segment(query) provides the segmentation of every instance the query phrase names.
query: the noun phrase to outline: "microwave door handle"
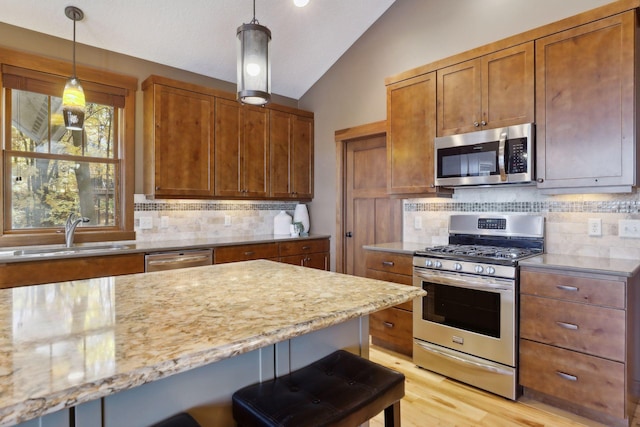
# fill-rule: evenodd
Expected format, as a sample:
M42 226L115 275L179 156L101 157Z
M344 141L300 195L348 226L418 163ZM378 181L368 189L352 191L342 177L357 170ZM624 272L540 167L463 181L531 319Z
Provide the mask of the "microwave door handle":
M503 182L507 180L505 168L505 147L506 141L508 137L507 132L503 132L500 134L498 158L498 163L500 175L500 178Z

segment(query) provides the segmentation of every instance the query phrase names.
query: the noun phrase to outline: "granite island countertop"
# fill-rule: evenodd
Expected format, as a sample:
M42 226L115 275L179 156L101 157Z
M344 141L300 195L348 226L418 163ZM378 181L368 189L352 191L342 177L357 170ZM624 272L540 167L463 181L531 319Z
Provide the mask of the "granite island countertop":
M419 288L263 260L244 262L140 274L39 285L0 290L0 425L11 425L99 398L350 320L421 296L425 293Z

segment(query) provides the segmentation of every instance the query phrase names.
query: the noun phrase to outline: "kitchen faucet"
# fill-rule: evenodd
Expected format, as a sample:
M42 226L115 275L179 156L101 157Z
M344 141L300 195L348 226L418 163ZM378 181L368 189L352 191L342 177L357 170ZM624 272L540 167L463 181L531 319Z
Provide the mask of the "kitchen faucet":
M70 213L66 221L65 226L65 241L66 247L71 247L73 244L75 230L78 225L82 222L89 222L91 219L84 217L76 217L76 213Z

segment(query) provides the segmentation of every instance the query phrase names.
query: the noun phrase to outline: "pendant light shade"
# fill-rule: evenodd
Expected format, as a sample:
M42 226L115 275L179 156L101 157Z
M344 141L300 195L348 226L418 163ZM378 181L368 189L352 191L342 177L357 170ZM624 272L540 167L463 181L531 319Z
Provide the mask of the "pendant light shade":
M265 105L271 100L271 76L270 49L271 33L268 28L259 24L255 17L255 0L254 1L254 16L251 23L239 26L237 30L237 100L243 103L255 105Z
M64 89L62 100L63 115L66 128L72 130L82 130L84 122L85 110L85 96L81 85L76 76L76 62L75 58L76 40L76 21L84 19L84 13L78 8L74 6L67 6L65 9L65 15L73 21L73 73L71 77L67 82Z

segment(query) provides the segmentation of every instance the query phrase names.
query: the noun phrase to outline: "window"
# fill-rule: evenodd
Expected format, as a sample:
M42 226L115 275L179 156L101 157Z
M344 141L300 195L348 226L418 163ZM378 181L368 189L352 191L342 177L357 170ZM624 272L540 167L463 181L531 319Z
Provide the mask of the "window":
M2 69L4 124L2 155L3 177L3 212L1 246L14 245L64 242L64 234L60 232L69 213L77 213L91 220L76 230L76 242L133 239L135 235L133 231L133 124L126 125L128 120L133 121L134 107L134 91L127 87L119 87L109 80L110 75L106 74L105 81L84 80L78 71L85 93L87 103L84 128L80 131L69 131L63 125L61 97L66 77L39 70L24 68L3 62ZM102 78L104 73L94 73Z

